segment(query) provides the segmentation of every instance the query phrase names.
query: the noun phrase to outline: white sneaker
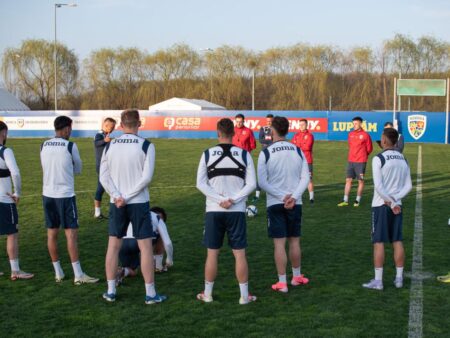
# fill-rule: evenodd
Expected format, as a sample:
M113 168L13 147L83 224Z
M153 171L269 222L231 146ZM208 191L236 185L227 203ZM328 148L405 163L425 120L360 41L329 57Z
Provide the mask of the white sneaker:
M81 277L77 278L75 276L74 283L75 285L88 284L90 284L97 283L99 280L100 279L91 277L84 273Z
M209 303L213 301L213 300L212 296L207 296L203 293L205 292L200 292L202 293L197 294L197 299L206 303Z
M398 288L398 289L403 287L403 278L401 277L397 277L399 278L395 278L394 283L395 287Z
M383 290L383 284L381 280L377 280L373 279L369 282L361 285L365 288L377 290Z
M239 300L239 304L241 305L245 305L255 301L257 300L257 297L250 294L249 294L247 299L245 299L245 298L241 296Z
M56 283L60 283L64 280L65 276L64 274L60 275L55 275L55 279Z

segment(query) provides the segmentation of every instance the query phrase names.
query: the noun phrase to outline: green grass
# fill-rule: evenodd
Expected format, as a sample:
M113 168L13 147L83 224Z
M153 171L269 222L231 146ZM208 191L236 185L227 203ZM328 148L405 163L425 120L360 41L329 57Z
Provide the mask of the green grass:
M0 277L0 292L1 334L12 336L138 336L142 335L171 336L287 336L341 337L360 336L406 336L408 327L409 292L410 280L406 280L405 289L397 290L393 287L394 269L389 247L385 269L385 292L365 291L360 284L373 277L370 237L370 204L373 190L370 167L367 174L367 188L360 208L337 208L336 204L342 199L346 159L346 143L317 142L315 146L316 205L304 205L302 249L303 253L302 271L312 280L309 285L291 289L287 295L271 292L270 285L276 280L271 241L267 238L264 201L258 203L259 215L248 222L248 257L250 272L250 291L259 297L257 302L248 306L238 306L239 289L234 276L233 261L229 248L225 246L221 254L213 304L198 303L195 298L196 293L202 290L205 250L201 245L205 198L194 188L197 166L202 150L214 144L215 140L154 140L157 153L156 173L151 188L151 204L167 208L169 231L174 244L174 266L169 273L156 276L157 290L169 296L167 303L156 306L144 306L144 286L141 278L129 279L119 288L117 301L112 304L102 301L101 294L105 291L104 262L107 240L107 222L93 220L93 198L96 181L92 140L76 139L83 161L83 174L76 179L77 200L80 218L80 256L83 269L90 275L103 278L99 284L76 287L71 283L72 271L65 246L64 236L60 237L60 253L67 280L58 286L54 281L54 272L48 255L40 194L42 181L39 159L39 146L42 140L10 140L8 145L14 149L23 176L23 197L19 206L20 226L20 256L22 269L36 273L34 280L12 282L6 277ZM449 217L450 177L450 147L442 145L423 145L424 221L424 271L441 275L450 269L450 228L446 224ZM450 324L447 318L450 311L450 285L438 284L434 278L424 281L424 336L448 336ZM404 201L404 233L407 256L406 271L410 271L414 224L415 189ZM406 150L415 183L418 146L407 144ZM0 271L10 272L3 240L0 245Z

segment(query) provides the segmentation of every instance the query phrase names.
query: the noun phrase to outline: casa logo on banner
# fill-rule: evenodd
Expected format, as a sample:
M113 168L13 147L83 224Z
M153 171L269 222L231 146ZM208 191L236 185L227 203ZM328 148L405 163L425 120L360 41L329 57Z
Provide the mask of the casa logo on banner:
M427 117L424 115L409 115L408 118L408 130L411 136L416 140L420 139L424 134L426 130L427 122Z
M168 117L164 119L164 127L170 130L174 129L175 130L182 130L199 129L200 127L201 122L201 118L195 117Z

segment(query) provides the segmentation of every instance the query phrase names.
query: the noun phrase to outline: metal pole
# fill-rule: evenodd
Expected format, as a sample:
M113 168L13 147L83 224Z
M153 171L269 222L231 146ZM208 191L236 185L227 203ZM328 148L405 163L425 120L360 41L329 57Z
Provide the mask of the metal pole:
M57 41L57 9L58 5L54 3L54 110L57 111L57 47L56 49Z
M332 97L330 94L329 99L329 112L331 112L332 108Z
M394 93L393 98L394 96L393 103L393 124L395 124L396 116L396 105L397 99L396 95L397 89L397 80L398 79L394 78Z
M211 71L210 80L210 101L213 102L213 80L212 73Z
M398 111L400 112L402 110L401 105L401 96L398 96ZM401 71L399 74L399 80L402 78Z
M449 140L448 141L449 135L449 104L450 86L450 80L448 77L447 80L447 89L446 112L446 117L445 136L446 144L448 144Z
M256 110L255 109L255 70L253 67L252 72L252 111Z

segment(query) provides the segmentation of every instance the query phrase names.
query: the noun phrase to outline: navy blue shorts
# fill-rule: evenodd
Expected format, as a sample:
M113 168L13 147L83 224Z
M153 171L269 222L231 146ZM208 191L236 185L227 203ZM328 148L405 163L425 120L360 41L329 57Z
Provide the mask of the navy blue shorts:
M366 163L352 162L348 162L347 171L347 178L357 179L360 180L364 180L364 178L366 167Z
M207 212L205 216L205 224L203 242L204 246L210 249L220 249L223 244L223 240L226 232L228 239L228 243L231 248L235 250L243 249L247 247L246 220L244 212Z
M109 236L120 238L122 238L126 235L129 224L131 222L133 230L133 236L139 240L153 237L153 229L150 217L150 206L148 201L144 203L128 204L121 208L117 208L114 203L110 203L109 218Z
M284 208L284 204L277 204L271 206L267 208L268 228L268 236L271 238L277 238L300 237L301 235L301 228L302 206L297 204L293 209L288 209Z
M402 233L402 225L403 211L399 215L395 215L392 210L389 206L384 205L379 207L372 207L372 243L390 242L390 243L403 240Z
M140 265L140 250L136 239L132 238L124 238L122 244L119 254L119 260L122 267L128 267L134 269L138 268Z
M15 203L0 203L0 235L10 235L18 232L17 224L18 226L18 215L17 208Z
M104 188L99 180L98 178L98 180L97 187L95 195L95 201L99 201L100 202L102 201L102 197L105 191Z
M43 206L45 218L46 226L49 229L55 229L61 227L65 229L78 229L78 216L77 209L76 200L75 196L66 198L52 198L43 196Z

